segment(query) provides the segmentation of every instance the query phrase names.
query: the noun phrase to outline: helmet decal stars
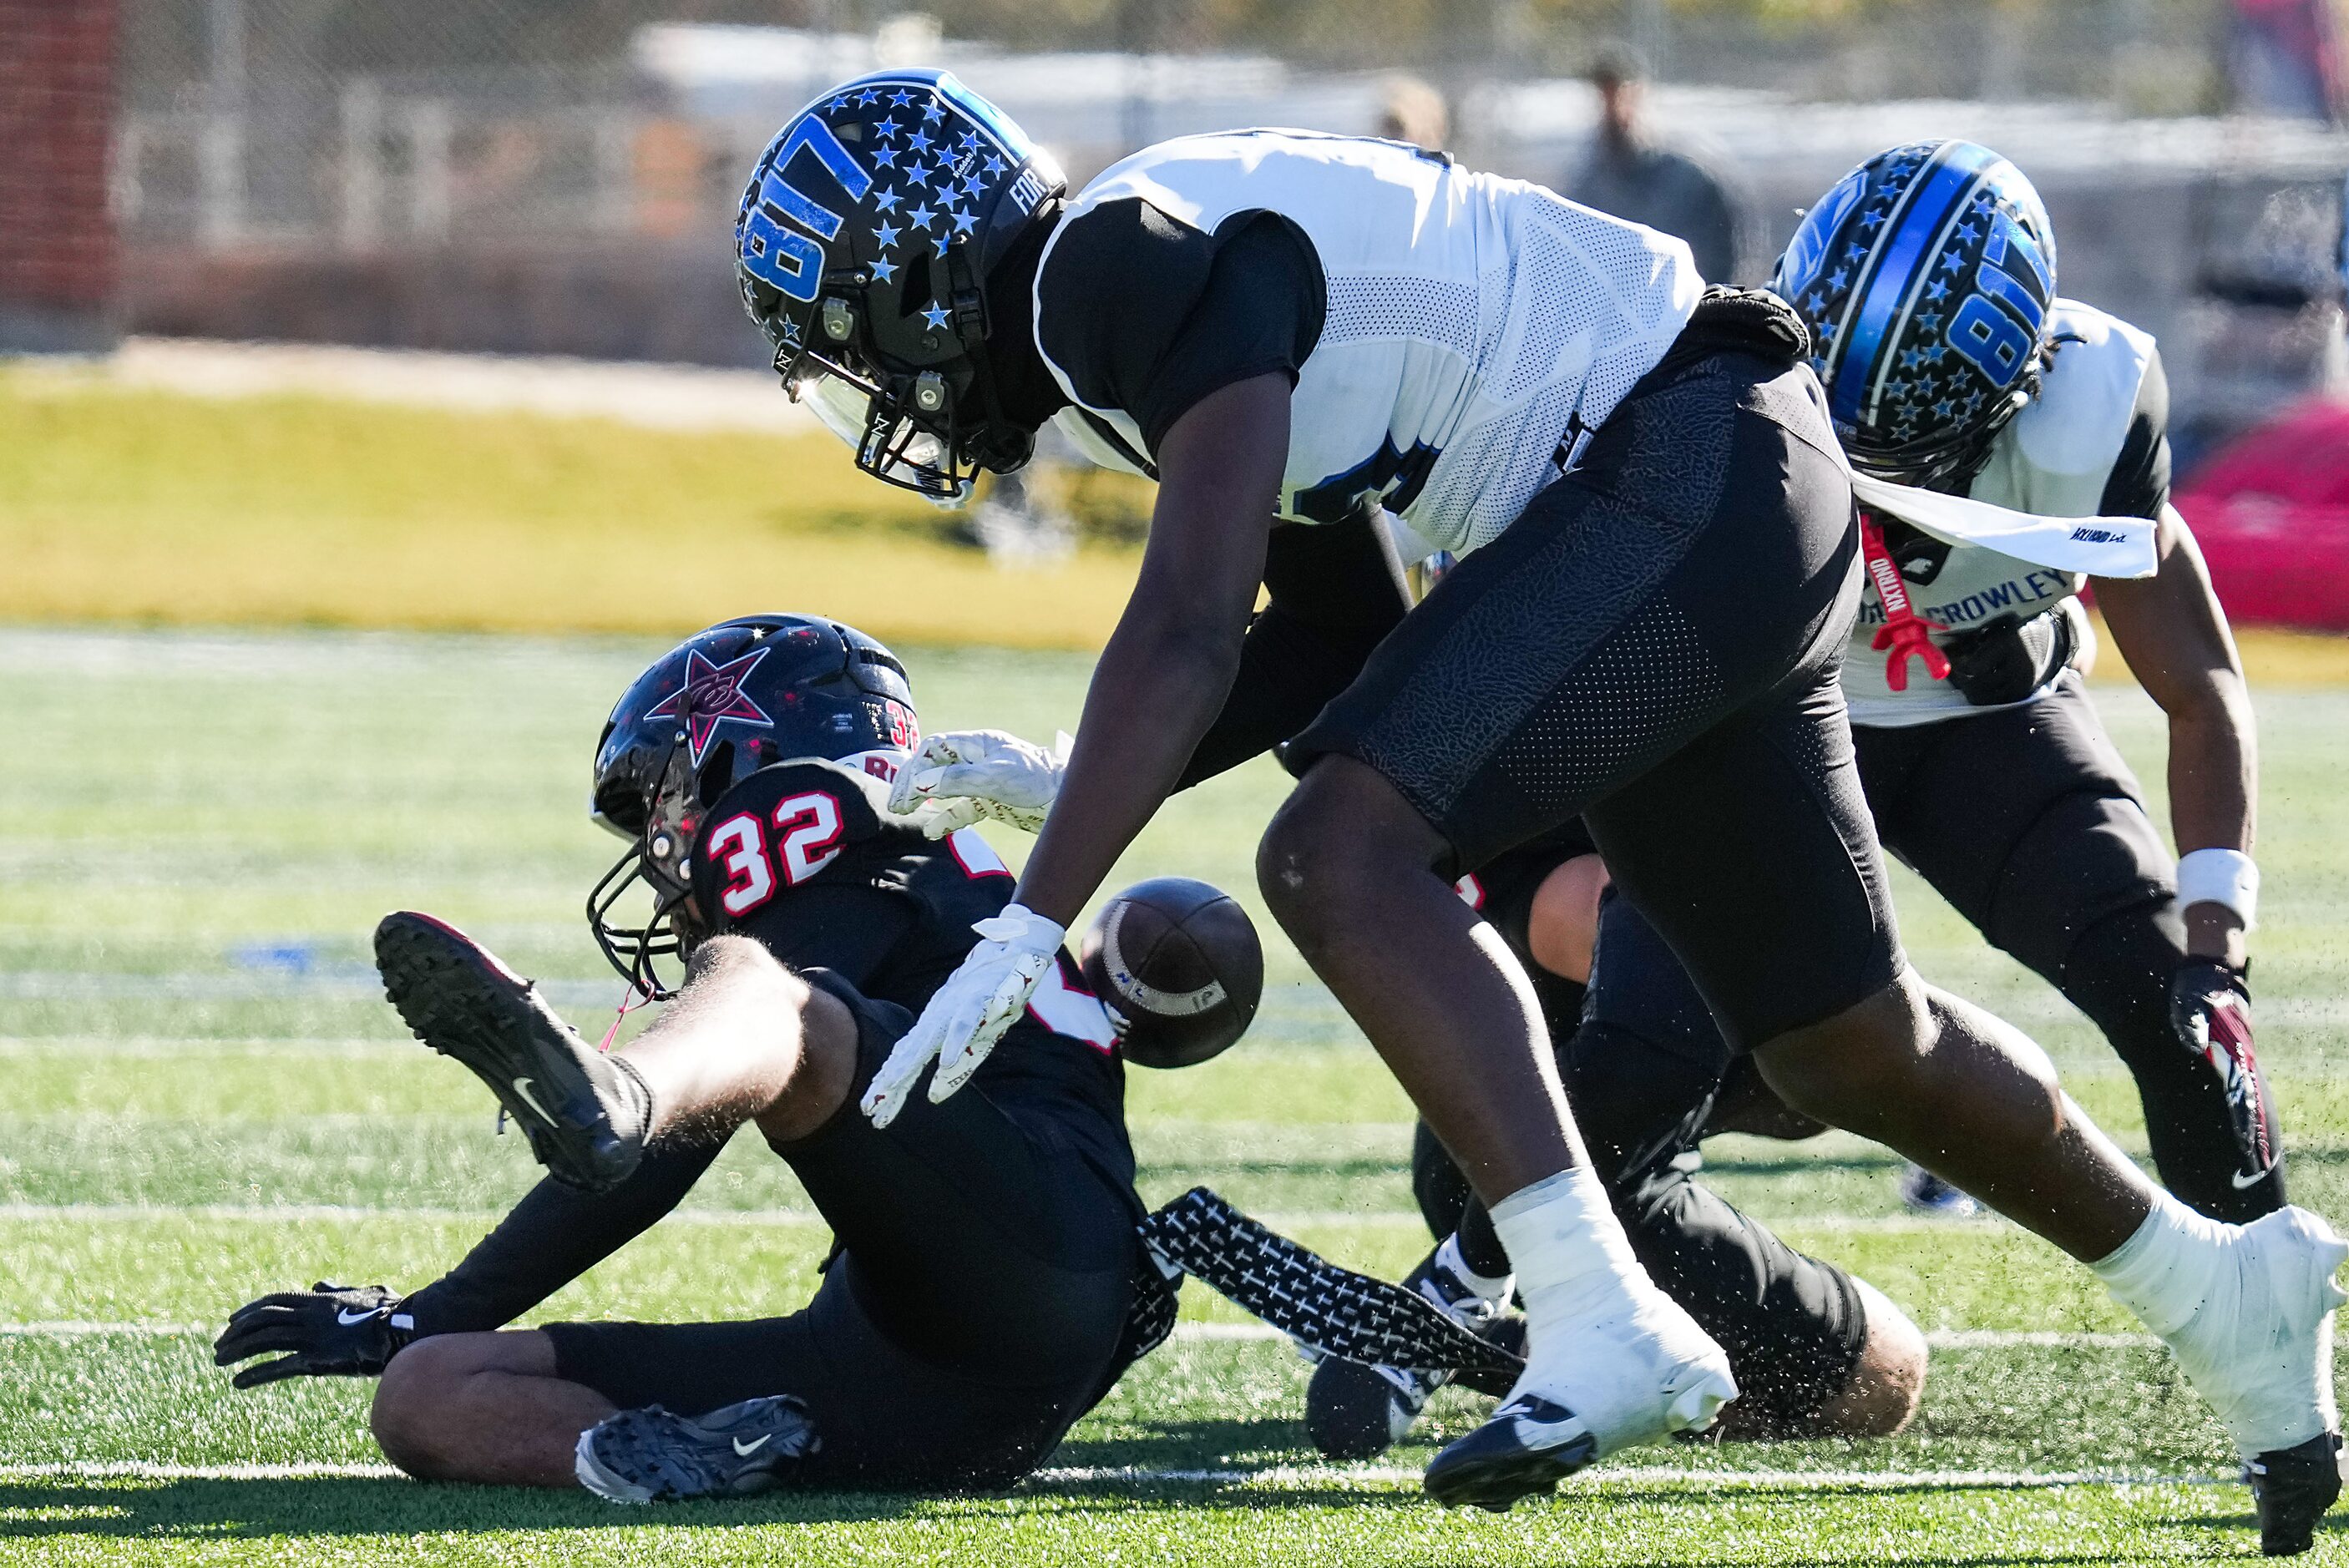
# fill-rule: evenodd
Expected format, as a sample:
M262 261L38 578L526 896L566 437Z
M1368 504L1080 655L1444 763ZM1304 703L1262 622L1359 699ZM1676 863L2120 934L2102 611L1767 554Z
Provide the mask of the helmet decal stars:
M721 726L731 723L756 728L773 728L775 721L741 689L745 680L771 650L762 646L721 665L715 665L698 649L688 649L685 683L646 712L646 717L676 718L688 745L690 764L698 769Z
M828 428L850 447L862 471L949 505L966 499L982 469L1009 471L1030 454L1033 432L1003 417L978 390L977 314L961 302L1066 182L1058 164L998 108L945 71L906 67L842 84L792 118L767 146L738 214L736 266L745 307L776 352L776 369L794 390L827 377L837 385L823 406ZM935 371L917 402L914 383Z
M2014 166L1977 144L1947 140L1888 149L1847 175L1806 216L1782 258L1773 284L1806 320L1837 431L1860 466L1921 483L1937 483L1978 464L2000 427L2037 388L2037 361L2054 297L2054 240L2035 191Z

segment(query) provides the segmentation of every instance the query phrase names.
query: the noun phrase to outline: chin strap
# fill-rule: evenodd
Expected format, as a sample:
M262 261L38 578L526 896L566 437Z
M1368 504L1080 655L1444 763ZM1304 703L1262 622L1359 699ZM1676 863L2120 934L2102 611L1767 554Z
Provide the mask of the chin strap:
M1930 633L1947 629L1915 614L1904 580L1890 555L1874 513L1863 507L1859 511L1861 538L1867 570L1885 612L1885 624L1873 634L1872 649L1887 653L1886 679L1890 691L1904 692L1908 684L1907 662L1912 655L1921 658L1931 679L1946 679L1951 667L1947 655L1930 640Z

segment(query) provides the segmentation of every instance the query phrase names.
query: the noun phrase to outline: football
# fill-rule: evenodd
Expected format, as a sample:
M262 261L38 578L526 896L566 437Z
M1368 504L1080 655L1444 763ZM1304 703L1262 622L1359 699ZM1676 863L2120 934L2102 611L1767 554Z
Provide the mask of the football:
M1237 903L1210 883L1169 876L1134 884L1112 898L1088 933L1081 957L1087 983L1125 1026L1123 1050L1128 1060L1153 1068L1184 1068L1211 1059L1240 1038L1257 1012L1263 984L1263 951L1249 917Z

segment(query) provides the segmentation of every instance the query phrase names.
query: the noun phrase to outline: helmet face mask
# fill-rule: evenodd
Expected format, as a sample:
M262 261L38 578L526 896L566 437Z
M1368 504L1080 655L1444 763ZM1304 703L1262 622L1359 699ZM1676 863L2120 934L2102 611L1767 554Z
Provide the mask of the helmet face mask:
M2011 163L1972 142L1948 141L1895 146L1847 174L1806 214L1781 258L1771 286L1802 315L1818 351L1813 363L1826 388L1831 417L1854 467L1877 477L1929 489L1961 492L1984 467L1999 432L2036 396L2051 348L2047 321L2055 303L2055 245L2042 201L2029 181Z
M849 447L863 471L947 507L962 503L982 469L1006 473L1028 459L1034 433L1003 417L984 349L988 331L985 284L1019 240L1049 215L1066 182L1056 165L997 109L945 72L894 70L853 80L795 116L767 148L745 191L737 222L738 278L746 309L775 348L775 368L789 391Z
M960 427L956 417L957 403L952 386L935 370L914 377L910 396L895 397L874 381L818 356L803 353L788 360L779 353L775 365L788 393L850 449L860 469L895 487L910 490L940 506L954 507L968 500L980 469L1007 473L1024 464L1032 450L1032 434L1000 423L974 431Z
M598 743L590 818L627 841L628 847L589 892L586 914L598 947L638 995L657 1001L675 994L658 972L658 960L687 957L709 933L709 921L692 903L692 856L709 812L736 783L777 762L901 756L917 743L918 725L903 666L882 645L850 627L812 617L780 614L739 618L698 633L656 662L621 696ZM618 913L640 893L651 905L641 919Z

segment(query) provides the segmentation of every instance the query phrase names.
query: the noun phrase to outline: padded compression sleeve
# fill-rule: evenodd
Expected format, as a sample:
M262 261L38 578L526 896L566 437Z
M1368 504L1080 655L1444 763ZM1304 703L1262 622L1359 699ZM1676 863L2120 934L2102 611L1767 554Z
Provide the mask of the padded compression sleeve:
M2172 475L2172 456L2167 436L2170 404L2164 368L2158 354L2149 362L2143 376L2129 426L2099 501L2100 516L2158 518L2169 498Z
M1134 419L1152 455L1167 430L1192 406L1225 387L1265 374L1285 374L1292 383L1322 333L1328 289L1311 243L1296 224L1270 211L1240 212L1210 234L1136 199L1109 201L1067 221L1038 277L1040 346L1089 407L1123 409Z
M1383 528L1372 516L1358 515L1335 525L1276 525L1268 539L1265 579L1269 602L1252 622L1244 641L1240 667L1223 708L1198 746L1176 785L1185 789L1238 765L1298 733L1359 674L1372 650L1402 619L1410 603Z

